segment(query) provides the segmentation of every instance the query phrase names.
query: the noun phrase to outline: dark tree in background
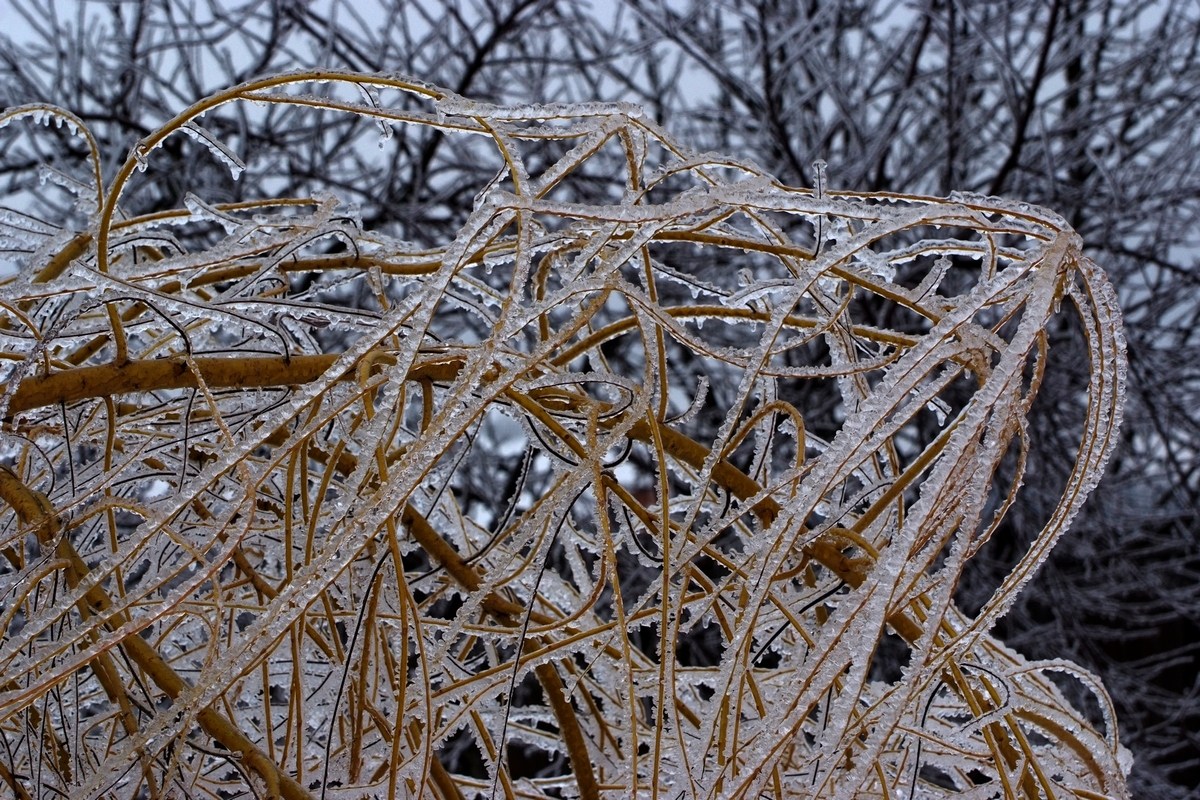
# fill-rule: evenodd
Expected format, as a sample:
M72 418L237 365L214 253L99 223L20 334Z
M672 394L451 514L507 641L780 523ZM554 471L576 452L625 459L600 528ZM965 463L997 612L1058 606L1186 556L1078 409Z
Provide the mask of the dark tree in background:
M1126 742L1138 758L1130 784L1135 797L1192 798L1200 781L1200 552L1200 414L1200 4L1192 0L910 0L709 0L583 4L550 0L296 1L95 3L9 0L0 41L0 102L7 106L42 101L72 109L98 134L110 170L123 160L131 144L197 98L253 76L289 69L319 67L412 74L471 97L502 103L621 100L639 103L684 141L754 161L787 183L940 195L963 192L1015 197L1055 209L1082 235L1090 256L1110 273L1123 301L1131 371L1122 445L1104 484L1002 626L1001 637L1033 657L1069 656L1099 673L1116 701ZM237 200L264 188L281 197L321 185L361 208L364 221L421 244L459 227L491 169L464 143L412 125L381 149L378 131L351 118L319 120L287 110L246 108L210 121L222 141L276 176L272 185L237 183L223 166L170 143L129 208L142 213L179 204L185 187L208 186L210 198ZM64 129L56 147L13 128L0 137L0 190L9 205L33 215L27 224L71 225L88 211L56 186L77 170L85 151ZM1007 569L1042 516L1038 488L1053 499L1074 456L1078 433L1061 424L1087 376L1060 375L1041 391L1033 435L1063 439L1062 475L1045 466L973 571L983 586ZM595 175L597 197L611 190L610 176ZM969 610L974 590L968 581L959 598Z

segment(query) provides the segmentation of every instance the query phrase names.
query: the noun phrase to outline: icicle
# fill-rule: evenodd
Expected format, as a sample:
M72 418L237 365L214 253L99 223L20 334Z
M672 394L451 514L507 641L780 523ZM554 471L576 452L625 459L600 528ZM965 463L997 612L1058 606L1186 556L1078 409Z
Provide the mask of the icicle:
M947 417L951 409L948 403L940 398L935 397L927 403L927 408L934 413L938 427L944 427L946 423Z
M816 199L821 200L825 198L826 184L826 175L827 163L822 159L816 159L812 164L814 188L814 195Z
M144 173L148 167L148 159L149 153L155 148L148 148L143 141L133 146L130 153L130 157L134 160L137 171Z
M378 91L375 87L356 81L355 85L364 96L368 105L377 112L381 110L382 105L379 99ZM376 116L375 123L379 131L378 147L382 150L393 136L393 130L388 120Z

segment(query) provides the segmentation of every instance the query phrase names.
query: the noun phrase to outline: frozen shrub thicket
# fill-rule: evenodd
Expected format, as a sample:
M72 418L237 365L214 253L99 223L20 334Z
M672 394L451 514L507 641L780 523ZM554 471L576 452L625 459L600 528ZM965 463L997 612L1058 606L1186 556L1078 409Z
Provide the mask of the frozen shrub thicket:
M66 111L40 106L6 110L4 136L44 136L43 123L67 123L96 168L68 183L78 194L80 227L63 231L10 208L1 219L5 249L22 257L20 272L0 279L0 673L0 785L17 797L862 797L1124 797L1129 761L1102 686L1068 661L1030 662L989 635L1094 487L1114 441L1125 373L1120 321L1110 286L1065 222L1046 210L984 196L926 197L835 192L818 161L814 191L792 189L730 156L692 153L628 105L494 107L397 76L299 72L243 84L197 103L133 146L125 164L108 171L84 125ZM230 107L377 125L380 148L404 148L412 125L467 138L496 179L475 188L474 210L453 239L422 248L365 226L330 193L277 198L263 179L247 201L222 203L218 187L198 186L173 209L136 214L121 202L154 177L156 149L167 144L222 163L238 181L258 181L260 162L219 142ZM972 616L955 604L959 576L1019 498L1026 467L1045 456L1025 424L1045 377L1085 353L1091 381L1076 403L1081 439L1058 503L1003 582ZM619 189L585 203L602 177ZM1056 343L1071 332L1080 346L1064 353Z

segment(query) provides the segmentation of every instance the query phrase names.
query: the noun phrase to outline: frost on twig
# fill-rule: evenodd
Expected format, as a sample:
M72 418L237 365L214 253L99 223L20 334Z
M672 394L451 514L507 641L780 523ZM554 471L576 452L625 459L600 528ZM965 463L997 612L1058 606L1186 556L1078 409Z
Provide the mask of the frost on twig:
M830 187L822 164L819 192L787 188L738 160L695 155L627 106L490 107L402 78L324 73L263 79L201 102L149 136L111 184L93 229L0 287L2 458L0 725L6 743L0 780L30 796L236 795L255 785L284 796L767 797L1123 797L1128 760L1100 685L1065 662L1029 663L988 633L1068 525L1101 474L1120 414L1125 358L1112 290L1073 232L1052 213L994 198L843 194ZM500 166L457 235L431 250L366 229L319 197L226 204L189 194L183 208L138 217L120 213L122 195L167 135L196 136L246 183L256 171L193 120L242 100L488 137ZM954 592L965 566L1002 525L1030 464L1045 457L1025 423L1043 381L1062 366L1052 328L1078 336L1090 366L1074 469L1032 544L974 615L959 609ZM1077 675L1103 710L1095 719L1066 700L1051 675ZM311 93L313 88L361 85L370 103Z

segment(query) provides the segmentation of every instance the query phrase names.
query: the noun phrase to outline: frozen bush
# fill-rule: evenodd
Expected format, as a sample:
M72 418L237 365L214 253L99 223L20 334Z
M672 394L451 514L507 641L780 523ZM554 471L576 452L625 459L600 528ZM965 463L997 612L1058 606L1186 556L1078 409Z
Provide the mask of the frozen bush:
M78 127L96 168L75 183L91 209L86 227L67 232L12 213L0 222L29 256L0 289L3 598L0 780L18 796L517 797L1124 797L1129 761L1100 683L1068 661L1028 661L989 634L1100 479L1119 421L1125 371L1120 319L1111 288L1066 222L1040 208L972 194L942 198L792 189L735 158L691 152L627 104L492 106L403 77L326 72L275 75L205 98L138 142L110 181L81 121L52 107L7 110L0 122L65 120ZM421 126L465 138L492 175L462 228L434 246L412 244L364 224L331 194L218 202L198 187L173 210L128 214L122 207L169 141L227 167L239 182L263 180L253 157L221 143L222 115L241 105L380 126L381 148L396 147L393 127ZM962 570L998 527L1044 452L1026 422L1044 380L1087 362L1074 466L1026 553L970 616L954 602ZM597 174L620 176L607 201L579 188ZM1067 320L1079 347L1060 351L1047 332Z

